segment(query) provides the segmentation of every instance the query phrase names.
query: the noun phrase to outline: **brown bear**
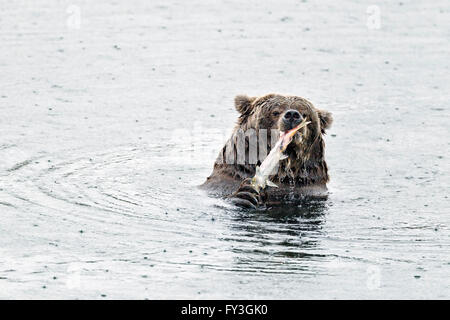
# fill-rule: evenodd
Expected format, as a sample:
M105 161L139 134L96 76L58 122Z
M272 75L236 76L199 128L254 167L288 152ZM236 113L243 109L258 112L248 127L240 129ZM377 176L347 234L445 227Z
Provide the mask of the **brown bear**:
M329 180L328 170L324 155L324 140L323 136L333 121L331 113L315 108L312 103L302 97L274 94L270 94L260 97L249 97L241 94L235 97L235 106L240 115L233 133L215 161L213 171L202 186L217 195L225 196L238 206L254 208L263 204L273 204L302 198L306 196L323 196L327 192L326 184ZM285 151L286 158L281 161L269 179L279 187L266 187L263 191L259 192L252 187L250 180L255 174L256 167L260 165L278 139L280 133L295 127L304 119L310 122L307 126L298 131Z

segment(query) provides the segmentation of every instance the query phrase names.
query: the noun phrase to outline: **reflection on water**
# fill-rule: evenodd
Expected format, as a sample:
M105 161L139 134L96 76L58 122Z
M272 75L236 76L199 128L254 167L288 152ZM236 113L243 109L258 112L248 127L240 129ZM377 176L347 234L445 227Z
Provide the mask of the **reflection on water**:
M326 256L317 250L320 246L320 239L324 234L322 228L325 223L326 215L329 204L326 199L305 198L295 203L274 206L261 210L237 210L232 216L230 227L232 231L232 237L222 238L223 241L236 243L230 250L235 254L235 271L281 273L289 272L294 273L314 272L315 266L308 262L320 260Z
M270 218L274 221L287 222L298 222L299 218L304 219L311 219L308 221L317 221L322 219L327 212L328 207L330 204L327 197L315 198L317 197L305 197L300 200L295 202L278 205L274 205L264 209L259 212L264 213L255 217L264 217ZM254 217L256 215L251 215Z

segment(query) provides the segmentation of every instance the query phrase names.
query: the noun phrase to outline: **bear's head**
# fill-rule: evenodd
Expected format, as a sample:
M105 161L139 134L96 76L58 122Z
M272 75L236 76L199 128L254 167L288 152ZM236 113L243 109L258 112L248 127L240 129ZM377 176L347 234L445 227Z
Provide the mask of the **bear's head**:
M235 101L236 110L240 113L237 124L228 144L223 149L214 168L227 175L237 179L243 179L254 175L255 169L265 158L259 155L261 148L257 148L257 161L251 161L250 148L251 136L245 132L251 132L260 139L262 130L269 136L266 140L268 153L274 143L278 140L279 132L288 130L296 126L304 119L310 122L307 126L303 128L295 135L293 140L288 146L285 153L288 157L280 162L277 173L272 177L272 181L292 185L300 186L320 184L325 184L328 180L328 171L324 156L324 143L323 136L333 121L331 113L315 108L312 103L303 98L296 96L288 96L276 94L270 94L260 97L250 97L243 95L236 96ZM245 153L242 161L227 161L231 154L235 159L239 159L239 132L245 135Z

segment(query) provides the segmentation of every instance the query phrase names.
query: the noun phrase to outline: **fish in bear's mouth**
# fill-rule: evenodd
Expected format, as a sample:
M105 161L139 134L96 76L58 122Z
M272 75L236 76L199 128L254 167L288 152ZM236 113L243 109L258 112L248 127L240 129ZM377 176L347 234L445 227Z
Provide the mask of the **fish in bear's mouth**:
M306 137L307 132L308 134L308 130L307 126L301 128L293 135L292 139L288 145L287 145L284 153L289 156L290 155L296 153L298 153L307 146L305 144L307 140ZM284 134L284 133L288 131L281 131L280 129L280 135Z

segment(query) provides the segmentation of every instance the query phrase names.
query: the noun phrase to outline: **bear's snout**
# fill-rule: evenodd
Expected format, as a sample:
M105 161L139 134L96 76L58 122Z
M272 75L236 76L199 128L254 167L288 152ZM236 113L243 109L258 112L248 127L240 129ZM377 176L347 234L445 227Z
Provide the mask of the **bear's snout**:
M299 124L300 124L302 120L302 116L301 115L298 111L293 109L288 109L284 114L282 118L282 122L281 131L284 131L289 130L295 127Z

